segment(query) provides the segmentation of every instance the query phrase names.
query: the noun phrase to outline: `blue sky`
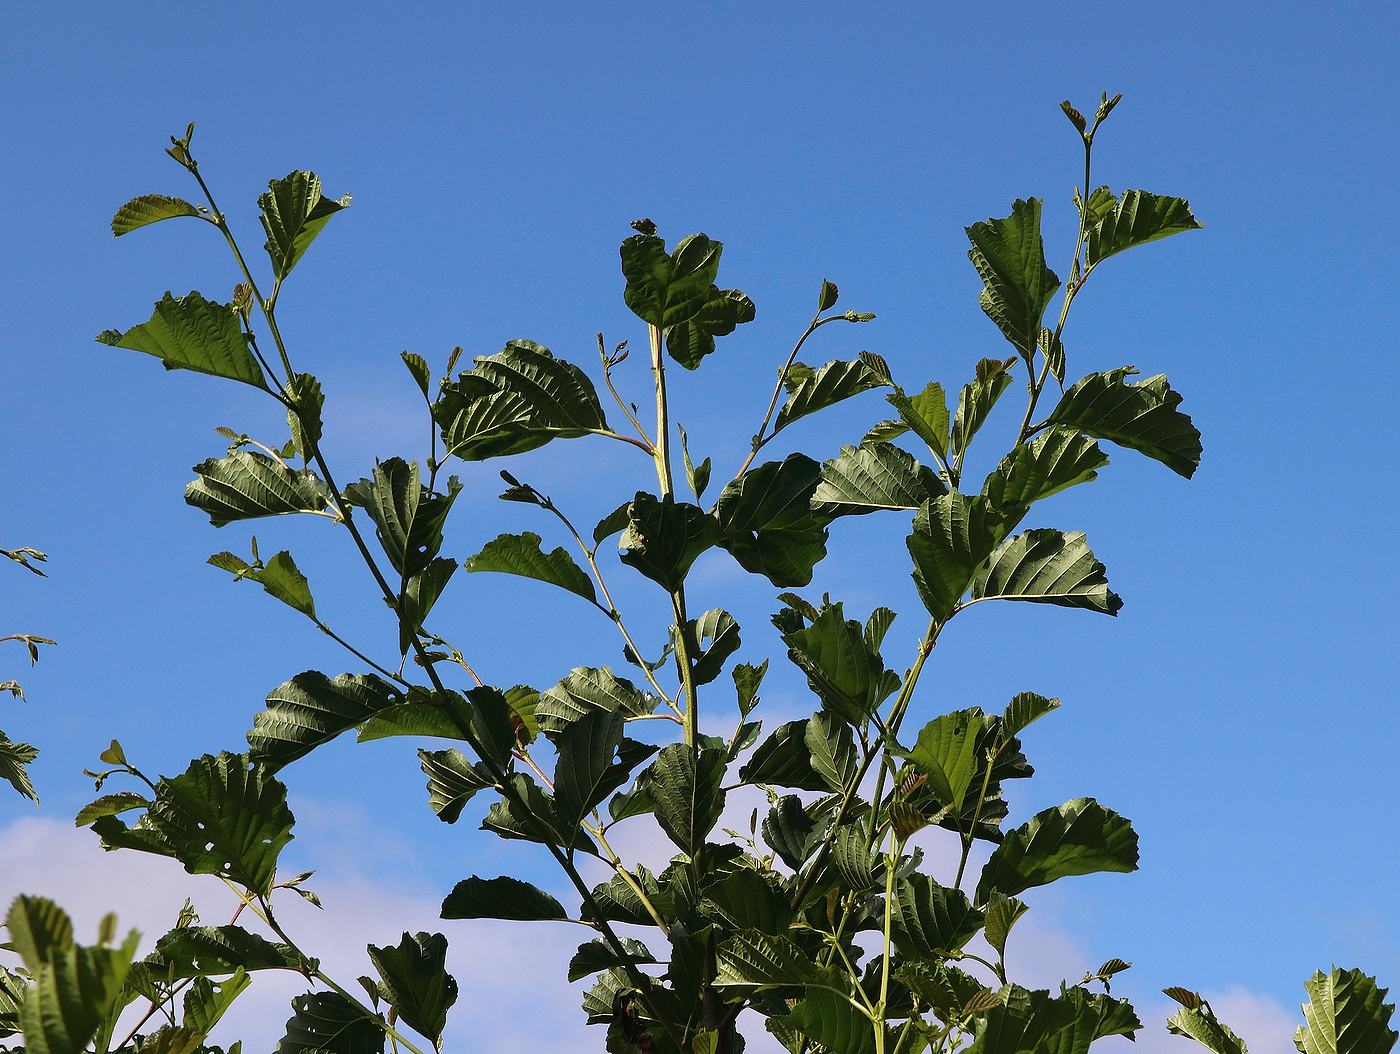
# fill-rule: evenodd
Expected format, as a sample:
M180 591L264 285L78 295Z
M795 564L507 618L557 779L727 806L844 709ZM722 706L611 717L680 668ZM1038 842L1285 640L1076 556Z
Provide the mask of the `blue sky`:
M216 424L280 438L278 418L251 392L93 344L95 332L142 322L164 289L225 298L235 278L225 250L203 225L169 223L114 242L106 226L115 207L140 192L193 193L161 147L192 119L201 166L250 249L260 244L253 200L269 178L314 167L331 193L355 195L288 282L279 313L299 366L320 375L328 396L326 445L344 481L385 455L422 456L426 429L397 353L408 348L440 366L453 344L486 355L516 336L537 340L592 370L594 331L642 346L646 335L622 303L616 249L633 217L651 216L671 239L701 229L727 243L721 278L753 296L759 315L674 392L695 450L737 468L782 358L806 321L823 277L840 283L844 305L880 314L868 328L828 327L808 345L812 360L879 351L907 386L961 384L977 359L1006 349L978 309L962 226L1043 195L1051 266L1072 249L1078 146L1057 102L1125 93L1096 150L1096 181L1189 197L1208 230L1135 251L1096 274L1065 334L1072 374L1130 363L1169 375L1204 435L1205 462L1191 483L1119 450L1098 484L1047 502L1040 522L1085 531L1127 604L1119 620L1051 609L982 606L952 625L924 678L925 714L1036 690L1066 703L1025 744L1038 769L1019 814L1089 793L1134 819L1145 849L1140 874L1085 879L1043 901L1090 954L1132 959L1139 992L1179 983L1296 1004L1305 975L1334 961L1400 977L1400 926L1387 895L1398 864L1389 756L1400 736L1394 663L1396 571L1382 541L1396 514L1395 213L1395 12L1389 5L1211 4L935 9L930 5L632 6L351 5L317 15L257 4L8 8L0 74L5 93L4 391L0 393L4 543L48 550L50 578L5 574L0 624L60 639L32 672L6 652L4 675L22 674L31 702L4 706L0 728L40 746L41 816L66 823L89 789L78 773L114 735L148 768L176 772L194 754L238 745L265 692L299 670L355 668L298 616L203 563L216 550L246 551L248 528L213 529L180 499L192 463L223 452ZM539 856L429 815L410 744L338 745L288 771L293 794L326 815L355 810L361 872L441 890L463 875L525 868L559 890ZM588 606L527 582L461 575L440 610L489 680L547 685L578 664L621 663L613 629ZM839 524L812 591L902 612L886 650L903 667L922 622L896 519ZM290 547L337 628L387 654L388 624L346 542L323 522L259 525L263 552ZM589 525L647 480L650 464L629 448L576 441L511 465ZM528 507L495 503L495 464L462 467L467 489L443 551L464 559L500 530L550 530ZM746 658L772 651L771 597L714 559L698 566L691 607L730 606L745 627ZM792 432L813 455L832 456L883 414L871 395ZM766 694L769 728L806 706L799 678L783 669ZM624 587L629 620L657 642L662 611L654 589ZM326 824L287 851L306 864L344 839ZM29 822L33 810L0 796L0 826ZM622 383L640 401L647 376L634 359ZM1014 389L988 429L1014 429Z

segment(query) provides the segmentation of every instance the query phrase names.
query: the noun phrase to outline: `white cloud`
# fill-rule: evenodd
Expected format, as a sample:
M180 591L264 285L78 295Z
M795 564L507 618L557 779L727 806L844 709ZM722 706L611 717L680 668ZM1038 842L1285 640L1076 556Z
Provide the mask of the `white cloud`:
M326 908L320 912L291 894L282 900L283 925L308 952L321 958L328 973L353 990L355 977L370 971L365 945L397 943L402 930L445 932L450 940L449 966L460 985L460 997L449 1018L448 1049L516 1050L539 1049L565 1054L590 1054L602 1047L601 1029L583 1026L578 1004L584 985L565 982L563 964L587 934L579 927L540 923L444 922L437 917L443 891L412 875L380 876L357 871L355 860L379 855L371 827L358 822L352 809L298 802L306 842L321 846L336 837L356 843L357 853L346 853L311 880ZM0 905L22 891L53 897L73 915L81 939L91 939L100 916L115 909L124 928L137 927L145 936L145 948L170 925L186 896L191 898L207 923L225 922L237 904L220 882L205 876L191 876L169 861L134 852L103 853L92 834L46 819L22 818L0 827ZM1062 978L1075 979L1102 959L1060 926L1052 904L1035 904L1013 934L1009 948L1014 979L1028 987L1055 987ZM244 1039L246 1050L271 1049L282 1034L290 998L308 987L299 976L262 973L220 1028L215 1040ZM1256 1050L1289 1050L1297 1016L1268 996L1238 986L1206 994L1219 1015ZM1138 1011L1146 1026L1134 1048L1109 1040L1102 1047L1146 1054L1189 1054L1188 1042L1168 1035L1163 1025L1172 1008L1163 1000L1139 996ZM653 825L641 819L621 826L614 844L625 857L659 869L675 851ZM722 824L746 830L748 813L756 804L764 812L762 796L732 794ZM781 1049L752 1015L745 1015L751 1054L774 1054ZM930 843L925 866L937 876L956 864L956 848Z

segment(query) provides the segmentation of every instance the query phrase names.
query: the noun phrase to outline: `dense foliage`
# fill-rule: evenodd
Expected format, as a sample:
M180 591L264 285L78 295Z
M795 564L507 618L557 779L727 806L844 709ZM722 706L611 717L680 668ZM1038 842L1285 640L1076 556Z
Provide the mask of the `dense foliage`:
M280 1052L440 1048L456 992L442 934L404 933L399 945L367 949L375 976L340 983L281 924L281 897L315 895L277 869L294 821L278 771L342 734L432 740L418 752L432 811L451 825L475 796L486 798L485 831L537 844L575 890L574 908L516 876L466 876L443 896L442 919L574 920L594 931L561 970L592 981L582 1008L610 1052L713 1054L743 1050L741 1027L765 1028L793 1054L1082 1052L1101 1037L1135 1035L1141 1021L1110 985L1130 964L1118 958L1052 992L1014 983L1014 931L1038 888L1066 877L1136 869L1139 837L1126 818L1087 796L1013 820L1005 788L1034 774L1022 744L1061 703L1026 690L992 711L973 706L933 716L918 690L923 668L949 622L983 602L1025 602L1115 615L1122 604L1083 533L1044 525L1039 503L1067 488L1090 484L1109 462L1104 443L1146 456L1188 479L1201 459L1200 436L1166 377L1126 366L1073 378L1063 337L1074 303L1097 269L1122 251L1200 227L1185 199L1092 186L1093 140L1119 100L1105 96L1090 119L1063 104L1084 149L1077 231L1064 280L1046 263L1039 199L1016 200L1009 215L966 228L983 310L1010 345L1008 356L972 362L962 384L896 376L879 354L807 363L801 352L820 328L861 324L874 316L838 309L838 286L821 282L813 315L782 366L746 461L726 480L674 424L666 373L703 368L722 338L756 314L748 294L720 285L721 243L699 233L669 245L647 219L620 245L622 296L647 333L655 417L620 398L612 378L628 354L597 339L604 396L582 368L525 339L436 376L422 357L402 355L431 423L427 457L388 456L341 484L322 451L325 401L317 377L298 368L277 324L284 282L347 200L327 197L314 173L294 171L258 198L270 277L257 278L191 152L192 125L167 151L199 186L200 202L149 194L121 207L111 225L118 236L169 218L204 222L228 245L241 276L230 303L165 293L148 321L97 338L181 368L253 386L286 408L289 438L267 443L227 429L228 452L199 463L184 497L216 526L284 515L320 515L342 531L399 625L381 664L335 632L289 551L214 554L211 564L260 587L346 647L350 673L300 672L273 689L251 721L246 753L201 756L176 776L146 776L114 741L94 776L104 793L77 817L109 848L157 854L228 884L237 906L228 925L204 925L188 914L142 958L109 918L95 946L78 943L64 912L41 897L20 897L8 911L9 947L23 967L0 974L0 1026L36 1053L207 1050L210 1030L260 970L298 970L312 987L294 1002ZM581 665L550 686L484 685L432 611L461 570L536 578L594 606L614 625L634 670ZM464 561L439 551L461 488L451 464L500 458L568 439L629 444L654 468L655 487L620 486L615 510L588 531L544 493L504 470L505 499L538 507L541 533L501 534ZM875 514L908 522L907 558L927 620L912 656L886 646L893 610L851 611L838 599L802 595L842 518ZM1394 1045L1384 991L1361 972L1335 969L1310 980L1299 1050L1372 1054ZM702 552L723 549L774 602L784 657L740 660L740 625L726 609L691 610L686 575ZM777 436L830 406L872 392L887 408L832 458L761 456ZM771 661L794 663L811 689L812 715L763 730L760 689ZM623 618L608 578L639 573L669 602L670 626L652 640ZM1245 1047L1196 992L1167 988L1180 1007L1168 1027L1222 1054ZM656 824L676 853L659 873L620 857L609 840L621 824ZM765 793L769 808L740 833L720 827L727 801L743 786ZM942 829L959 848L956 866L935 875L917 842L926 828ZM1025 391L1017 429L1000 438L983 429L995 404ZM969 449L1002 441L1004 452L985 479L967 475ZM734 716L731 736L703 734L700 708ZM603 861L613 876L594 886L580 871L584 857Z

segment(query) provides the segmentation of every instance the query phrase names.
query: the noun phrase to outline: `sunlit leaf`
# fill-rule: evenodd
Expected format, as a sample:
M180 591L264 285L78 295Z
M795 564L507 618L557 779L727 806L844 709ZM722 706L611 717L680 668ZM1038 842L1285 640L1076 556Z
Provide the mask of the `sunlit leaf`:
M125 331L106 330L96 338L100 343L145 353L160 359L167 369L185 369L239 381L267 390L264 375L244 336L239 313L233 307L208 300L196 291L176 299L168 290L156 304L150 320Z
M1042 200L1034 198L1014 202L1010 217L976 223L965 229L971 245L968 255L984 284L980 299L982 309L1028 362L1034 354L1044 311L1059 286L1059 279L1046 264L1041 230Z
M1096 192L1090 198L1091 214L1096 212L1095 221L1086 233L1086 262L1091 267L1115 253L1178 233L1201 228L1185 199L1158 195L1140 190L1128 190L1111 206Z
M1202 450L1199 433L1189 416L1178 410L1182 397L1170 388L1165 375L1157 375L1138 382L1127 381L1137 371L1129 366L1105 372L1091 374L1078 381L1067 391L1046 421L1046 425L1060 425L1136 450L1164 464L1189 479L1199 465Z
M1036 814L1029 822L1007 834L985 865L977 888L977 903L985 903L994 891L1010 897L1063 877L1102 872L1130 872L1138 869L1138 837L1127 820L1089 798L1079 798Z
M133 199L118 209L111 222L111 227L114 237L119 237L147 225L171 218L186 217L203 218L200 210L193 204L180 198L157 194L148 194Z
M1342 970L1334 967L1329 973L1316 972L1306 985L1310 1001L1303 1006L1304 1022L1295 1032L1295 1044L1303 1054L1386 1054L1396 1045L1397 1033L1389 1025L1395 1006L1384 1002L1389 990L1379 988L1375 978L1357 969Z
M299 513L325 513L329 497L324 483L310 470L296 470L262 453L237 449L223 458L207 460L193 467L198 477L187 485L184 496L186 503L205 512L216 527L251 518Z
M262 224L267 236L266 248L277 280L285 279L313 241L333 215L349 205L349 196L334 200L324 196L320 179L315 173L307 171L293 171L283 178L269 182L269 190L258 198Z
M807 367L801 370L790 368L783 378L788 397L777 411L774 432L779 431L801 418L874 388L888 386L888 378L862 359L850 360L833 360L817 368Z
M971 598L976 601L992 599L1016 600L1087 609L1116 616L1123 601L1109 589L1103 566L1088 547L1083 532L1061 532L1051 529L1035 529L1007 539L991 556L972 584Z
M900 448L887 443L861 447L843 446L839 456L823 464L820 481L811 497L812 506L821 517L832 518L847 515L859 515L882 510L914 510L945 492L945 485L933 470L917 463L912 456Z
M1070 429L1052 428L1026 444L1018 444L986 479L981 493L994 507L1005 508L1030 505L1074 485L1095 480L1098 470L1108 463L1108 459L1096 442L1084 435Z
M247 736L251 758L273 772L385 710L403 703L406 697L403 691L374 674L343 674L330 678L317 671L307 671L296 676L271 691L266 698L266 708L254 717L253 725Z

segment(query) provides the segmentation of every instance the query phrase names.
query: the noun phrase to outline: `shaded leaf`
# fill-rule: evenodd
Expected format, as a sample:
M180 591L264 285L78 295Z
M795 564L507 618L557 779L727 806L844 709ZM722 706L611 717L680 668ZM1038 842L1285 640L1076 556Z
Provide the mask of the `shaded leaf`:
M802 454L791 454L781 462L766 462L726 485L714 507L720 533L718 541L748 571L766 576L776 586L798 586L810 583L814 566L826 555L827 521L812 509L813 495L823 473L820 464Z
M931 615L941 623L950 617L971 585L978 569L993 551L1006 529L1004 517L979 498L969 498L956 492L939 497L921 507L913 522L913 530L906 543L914 564L913 576L921 598Z
M793 1007L785 1019L784 1023L819 1044L823 1050L851 1054L873 1054L876 1049L871 1019L837 993L824 989L809 989L804 999Z
M722 290L713 286L705 303L692 317L668 327L666 334L666 349L673 359L689 370L697 369L704 357L715 351L715 337L729 335L738 325L754 321L756 310L751 298L739 290Z
M609 942L601 938L596 938L580 945L568 965L568 980L572 983L589 975L622 966L623 961ZM658 961L644 944L631 938L621 938L621 942L628 955L628 961L638 964L654 964Z
M377 537L395 570L406 579L423 571L437 555L441 545L444 523L461 489L456 477L450 478L447 494L433 492L421 483L418 463L394 457L376 465L371 478L358 481L345 489L346 500L365 509L375 524Z
M1033 357L1044 311L1059 287L1059 279L1046 264L1041 230L1042 200L1033 198L1014 202L1010 217L976 223L965 229L971 245L968 255L984 285L979 299L983 310L1020 354L1029 361Z
M137 965L145 975L160 980L178 980L205 975L214 976L234 974L240 970L251 971L274 969L300 970L303 964L299 956L287 945L273 943L235 925L220 926L182 926L168 932L158 940L152 952Z
M473 573L494 571L530 578L549 583L574 593L593 603L597 603L593 581L577 564L563 546L546 553L541 549L541 536L530 531L519 534L503 534L485 545L480 552L466 561L466 571Z
M287 1021L285 1034L276 1048L277 1054L383 1054L385 1034L375 1019L346 997L335 992L314 992L295 997L292 1002L293 1016Z
M526 882L510 877L490 879L472 877L458 882L442 904L443 919L466 919L485 918L523 921L546 920L562 920L568 917L561 904L551 895Z
M421 932L414 934L404 933L398 945L385 947L368 946L369 957L381 979L380 990L385 999L397 1012L401 1019L441 1050L448 1009L457 1001L458 987L456 980L447 972L445 964L448 942L444 935Z
M642 691L629 680L615 676L610 667L599 668L577 667L556 685L540 694L534 717L541 733L553 737L561 733L572 723L588 713L601 711L606 713L619 712L627 719L652 713L659 703L658 699Z
M697 686L713 682L722 672L725 661L741 646L740 629L738 622L728 612L721 609L710 609L698 618L687 622L692 679Z
M710 303L723 246L700 233L683 239L669 255L666 250L665 242L654 234L638 234L626 239L620 247L622 271L626 281L624 300L628 307L644 321L664 330L693 318Z
M883 657L869 646L860 622L845 619L842 603L824 604L813 623L782 633L789 657L805 673L809 685L822 701L824 708L833 711L854 725L860 725L898 686L900 677L885 668Z
M715 519L696 506L675 501L670 495L660 499L639 491L628 507L628 523L619 541L620 560L669 591L673 591L680 585L694 560L702 553L720 541L720 531Z
M430 751L419 749L420 766L427 778L430 808L443 822L454 823L469 800L480 790L494 785L494 779L483 764L473 765L460 750L452 749Z
M915 745L906 756L908 761L929 779L940 802L945 803L956 812L961 812L967 792L984 768L984 759L977 749L984 723L980 709L973 708L939 716L925 725L920 731Z
M482 823L482 829L491 831L504 838L551 844L565 849L599 855L591 839L582 830L567 825L559 819L553 798L528 777L519 772L508 776L509 796L505 795L491 807Z
M706 747L698 751L698 758L688 745L677 743L663 748L654 761L639 777L639 783L651 801L659 826L671 841L692 856L703 846L706 837L715 826L724 807L726 796L721 789L726 769L727 755L723 748Z
M22 796L38 803L38 795L26 767L35 760L39 752L37 748L30 744L9 739L4 732L0 730L0 778L8 782Z
M960 949L982 928L984 916L982 912L973 908L965 895L959 890L942 886L927 875L915 873L897 880L892 908L892 937L899 951L910 958L939 960Z

